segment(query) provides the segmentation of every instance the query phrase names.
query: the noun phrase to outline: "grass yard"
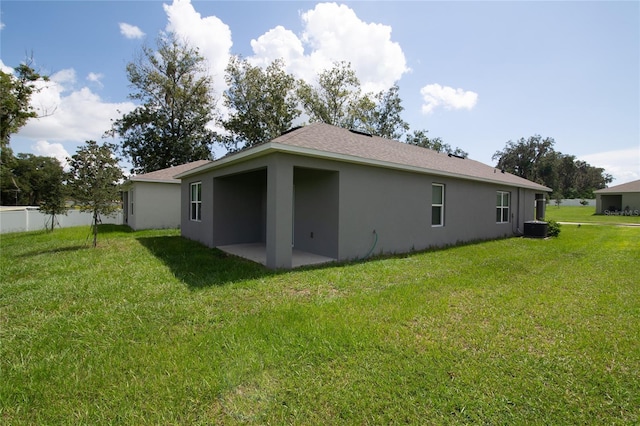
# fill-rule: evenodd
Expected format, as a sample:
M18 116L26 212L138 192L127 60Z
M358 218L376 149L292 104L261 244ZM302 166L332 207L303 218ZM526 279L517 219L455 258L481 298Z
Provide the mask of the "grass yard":
M548 240L513 238L351 264L276 273L181 238L177 231L128 232L124 227L103 226L98 249L89 248L87 227L0 236L0 424L366 424L638 424L640 420L640 227L565 226L558 238Z
M626 216L604 215L595 215L595 206L557 206L549 203L546 207L545 219L551 219L560 222L594 223L603 224L629 224L640 225L640 216Z

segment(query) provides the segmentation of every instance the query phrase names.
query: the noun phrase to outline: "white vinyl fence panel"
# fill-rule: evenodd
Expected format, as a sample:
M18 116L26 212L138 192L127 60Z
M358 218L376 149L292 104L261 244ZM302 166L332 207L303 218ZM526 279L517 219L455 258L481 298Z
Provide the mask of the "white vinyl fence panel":
M0 233L20 232L41 230L51 226L50 222L51 217L40 212L38 208L34 207L27 207L27 208L4 210L0 210ZM67 215L62 215L56 216L56 220L55 227L90 226L92 221L92 214L87 212L81 212L77 210L69 210ZM123 218L122 211L120 210L111 216L101 216L101 220L103 224L123 224Z

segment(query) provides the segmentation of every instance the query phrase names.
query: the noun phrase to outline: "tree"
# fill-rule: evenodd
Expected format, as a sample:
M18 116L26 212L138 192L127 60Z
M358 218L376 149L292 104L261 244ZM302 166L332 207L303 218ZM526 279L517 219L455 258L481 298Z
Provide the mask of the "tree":
M345 62L337 62L332 69L326 70L319 74L316 88L301 80L300 79L297 93L303 107L311 122L322 122L336 126L349 128L353 125L361 111L363 103L371 107L371 103L362 100L360 82L350 64Z
M64 184L65 176L64 170L57 159L53 159L57 163L57 167L51 167L48 174L48 178L44 180L42 187L42 191L39 203L41 212L50 216L50 230L53 231L56 223L56 216L67 214L66 200L67 192L66 184Z
M170 34L158 39L157 52L148 47L143 47L141 56L127 65L126 69L128 78L135 92L128 96L134 100L143 102L135 110L114 121L111 130L106 133L112 136L119 135L122 139L121 151L133 164L132 172L145 173L201 159L212 159L210 147L216 134L206 126L215 118L216 105L212 92L212 80L206 73L205 60L196 49L177 39L175 35Z
M585 162L577 160L575 156L563 154L554 150L554 138L543 138L539 135L535 135L526 139L522 137L518 142L508 141L504 149L495 153L491 159L498 160L497 167L519 176L552 188L557 196L561 198L593 198L593 191L604 187L613 180L610 174L605 173L604 169L591 166Z
M465 158L468 156L468 153L458 147L454 149L448 144L443 141L440 137L433 138L429 138L427 134L429 130L414 130L412 134L407 134L405 138L406 143L419 146L436 151L441 153L445 153L454 155Z
M24 63L15 68L15 74L6 73L0 69L0 149L4 150L9 144L11 134L17 133L27 122L29 118L39 117L37 111L30 105L31 95L39 90L35 83L38 81L48 81L48 77L38 74L30 65L30 60L28 63Z
M2 181L2 187L3 197L12 198L8 193L12 193L15 187L19 190L18 200L17 204L35 206L40 205L45 196L52 191L57 191L57 186L63 186L64 174L60 161L52 157L42 156L38 156L31 154L20 153L13 160L10 178L6 182Z
M534 135L527 139L523 138L516 142L508 141L503 151L496 151L492 157L492 161L498 159L497 168L504 170L534 182L544 184L544 180L540 172L543 158L553 152L553 146L555 142L553 138L543 138L539 135Z
M284 64L282 60L273 61L265 70L257 66L252 66L247 60L234 55L227 66L225 79L230 88L223 94L225 106L230 107L230 114L228 119L221 122L230 135L220 139L229 151L235 151L241 148L249 147L272 140L291 127L293 120L300 116L301 111L297 109L297 99L295 95L296 83L294 77L284 71Z
M364 112L364 118L362 121L362 125L366 131L372 134L389 139L399 140L409 129L409 125L401 118L401 114L404 109L401 104L401 100L399 96L399 88L397 84L386 91L382 91L375 95L374 100L368 105L365 103L360 103L360 107L355 110Z
M98 224L100 223L100 215L108 215L113 213L119 208L118 199L119 194L117 184L124 176L118 165L118 158L114 156L115 145L106 143L99 145L94 141L87 141L85 146L78 149L76 154L67 159L70 167L68 184L72 197L80 204L80 211L92 212L93 248L97 245Z

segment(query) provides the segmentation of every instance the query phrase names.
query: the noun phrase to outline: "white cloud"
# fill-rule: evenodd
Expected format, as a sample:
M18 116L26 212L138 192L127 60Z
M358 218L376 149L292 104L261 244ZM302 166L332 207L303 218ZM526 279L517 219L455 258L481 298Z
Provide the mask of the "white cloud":
M255 56L250 59L255 63L265 64L282 57L288 66L288 71L301 78L312 81L319 72L331 68L334 62L339 61L350 62L362 84L363 90L376 92L387 89L409 71L404 54L399 44L391 39L392 27L383 24L363 22L349 6L333 3L318 3L315 8L300 14L304 28L300 37L281 26L272 29L258 38L250 42Z
M166 29L174 33L193 47L197 47L201 55L207 60L214 83L214 89L218 98L226 88L226 84L224 80L224 72L229 60L232 45L231 30L225 23L215 16L202 17L194 8L189 0L174 0L171 5L163 5L169 21Z
M119 23L120 33L129 39L139 39L145 36L145 34L139 27L125 23Z
M52 75L49 82L38 82L39 91L32 95L31 104L40 114L41 118L29 120L17 135L21 137L38 140L57 141L73 141L82 142L89 139L98 140L111 126L111 119L117 118L135 108L134 104L130 102L116 103L107 103L85 86L79 89L74 88L76 81L76 72L72 69L66 69Z
M56 158L61 164L65 169L67 166L67 157L70 157L69 153L68 153L61 143L50 143L45 140L38 140L31 148L36 155L43 156L47 156Z
M476 105L478 98L478 94L471 91L466 91L460 88L456 89L446 86L442 86L438 84L430 84L423 87L420 92L423 98L422 113L429 114L439 107L443 107L446 109L466 109L470 110Z
M0 70L3 72L12 74L13 72L13 68L10 67L5 65L1 59L0 60Z
M614 181L608 185L612 186L640 179L640 147L626 149L609 151L581 156L578 159L586 162L594 167L604 168L606 173L610 174L614 177Z
M104 76L103 74L99 73L90 72L87 76L86 79L91 82L96 84L99 87L103 87L101 80Z

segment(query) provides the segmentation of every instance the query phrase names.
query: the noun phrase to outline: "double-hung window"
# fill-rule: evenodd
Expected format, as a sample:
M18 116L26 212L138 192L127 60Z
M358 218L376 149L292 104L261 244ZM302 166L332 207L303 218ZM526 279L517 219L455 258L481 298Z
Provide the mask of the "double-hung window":
M432 186L432 214L431 223L433 227L440 227L444 226L444 185L433 183Z
M201 187L201 182L197 182L190 185L190 221L201 221L201 210L202 200L201 196L202 192Z
M510 218L509 209L510 211L510 192L498 191L496 201L496 223L508 223Z

